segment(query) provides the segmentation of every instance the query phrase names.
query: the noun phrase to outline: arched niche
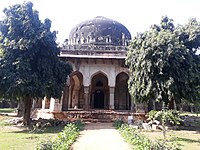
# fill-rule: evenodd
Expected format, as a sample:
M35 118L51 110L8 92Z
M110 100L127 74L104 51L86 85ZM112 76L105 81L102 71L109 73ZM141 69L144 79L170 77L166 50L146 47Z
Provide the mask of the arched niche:
M109 94L108 77L102 72L98 72L94 74L91 79L91 84L90 101L90 107L94 109L107 109L108 107L109 98Z
M69 107L72 108L83 108L84 102L84 91L83 80L83 76L81 72L77 71L73 72L70 76L70 80L69 93Z
M128 83L129 75L124 72L119 73L116 77L116 82L114 97L115 109L120 110L130 110L131 108L131 100L130 95L128 89Z

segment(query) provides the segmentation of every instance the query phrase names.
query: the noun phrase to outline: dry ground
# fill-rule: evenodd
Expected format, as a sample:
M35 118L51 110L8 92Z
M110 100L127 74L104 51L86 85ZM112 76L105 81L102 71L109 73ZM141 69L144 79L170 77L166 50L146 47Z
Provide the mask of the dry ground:
M72 145L71 150L131 150L131 147L126 143L117 130L113 127L113 123L89 123L85 125L85 130L81 131L80 137L78 138L77 142L76 142Z

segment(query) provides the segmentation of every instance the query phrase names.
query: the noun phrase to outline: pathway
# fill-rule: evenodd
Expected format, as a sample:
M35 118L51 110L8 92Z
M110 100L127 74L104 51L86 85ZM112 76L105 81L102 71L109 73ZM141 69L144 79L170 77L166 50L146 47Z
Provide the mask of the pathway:
M117 130L114 128L112 123L89 123L85 125L85 130L81 131L81 133L77 141L72 145L71 150L131 150L130 146L126 143Z

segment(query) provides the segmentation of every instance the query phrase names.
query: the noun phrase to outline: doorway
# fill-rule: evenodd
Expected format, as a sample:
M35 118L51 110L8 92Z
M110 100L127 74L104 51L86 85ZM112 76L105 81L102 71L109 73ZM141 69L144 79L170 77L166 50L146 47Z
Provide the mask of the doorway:
M91 79L91 86L90 103L90 107L93 109L108 109L109 95L109 91L108 80L107 76L103 73L102 72L98 72L94 74Z
M94 94L94 108L96 108L103 109L104 107L104 92L101 90L99 89L95 91Z

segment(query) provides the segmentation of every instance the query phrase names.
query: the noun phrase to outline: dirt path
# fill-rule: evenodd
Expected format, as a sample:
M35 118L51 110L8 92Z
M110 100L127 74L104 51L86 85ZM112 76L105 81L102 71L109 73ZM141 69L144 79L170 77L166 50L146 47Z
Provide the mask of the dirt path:
M114 128L112 123L90 123L85 125L85 130L81 131L80 137L78 138L77 142L76 142L72 145L71 150L131 150L130 146L126 143L117 130L115 129Z

